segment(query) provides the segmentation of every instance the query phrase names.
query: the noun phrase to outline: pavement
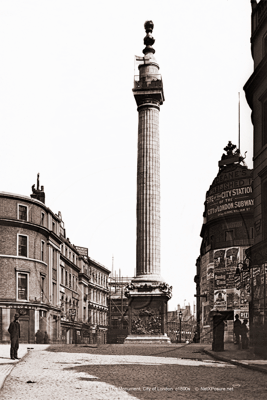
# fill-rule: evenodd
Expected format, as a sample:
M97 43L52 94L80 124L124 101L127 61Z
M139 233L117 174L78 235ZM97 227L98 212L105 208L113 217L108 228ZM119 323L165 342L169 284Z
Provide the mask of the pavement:
M245 350L239 349L239 346L232 343L224 343L224 351L216 352L212 350L212 345L204 346L203 350L206 354L212 357L217 360L230 363L235 365L254 370L260 372L267 373L267 360L259 357L259 355L255 355L252 348Z
M0 391L7 377L11 372L15 365L21 361L28 353L31 350L35 348L36 349L45 349L50 345L24 344L20 344L19 347L18 353L19 359L13 360L10 357L10 344L0 344Z
M179 358L179 352L172 355L172 347L175 349L177 345L166 346L157 348L155 353L146 354L147 352L144 348L138 356L134 355L137 352L131 350L134 346L115 345L114 354L110 353L110 348L108 345L109 355L105 353L105 345L101 352L96 348L91 350L91 354L84 354L83 346L73 348L74 353L63 354L61 345L51 345L56 349L51 352L45 351L50 345L28 344L20 344L19 353L20 360L10 360L10 345L6 345L0 344L0 391L2 388L6 379L17 363L18 364L12 375L15 373L15 379L20 379L28 383L35 383L40 377L40 371L37 373L42 356L42 371L43 389L52 382L52 377L56 373L60 382L66 380L66 393L62 393L62 398L68 398L70 387L69 385L72 381L76 383L77 376L77 372L70 370L80 365L95 366L93 367L108 365L135 365L138 369L138 365L162 365L167 363L169 365L178 365L216 367L220 369L224 369L228 366L223 363L232 364L233 366L239 366L267 374L267 360L262 359L255 355L252 349L243 350L232 343L225 343L223 352L213 352L211 345L202 344L194 345L180 345L186 353L187 346L191 347L197 346L201 351L219 362L215 363L210 360L200 359L200 355L189 360L185 353L185 358ZM81 381L79 387L75 387L76 391L79 389L87 390L83 385L90 379L92 385L90 391L86 393L88 398L97 399L128 399L133 398L134 393L127 393L120 388L116 388L111 384L95 382L96 376L86 374L80 370L79 377ZM65 366L68 367L68 372L67 381L63 371L59 369ZM26 360L30 360L31 370L25 370ZM26 396L18 398L38 398L32 388L32 397ZM45 367L51 365L52 359L54 362L52 369ZM119 348L122 354L117 356ZM74 393L72 393L72 398L76 398ZM161 352L163 352L164 358L163 360ZM36 358L37 350L39 355ZM79 350L81 354L76 354ZM37 389L42 391L42 387Z

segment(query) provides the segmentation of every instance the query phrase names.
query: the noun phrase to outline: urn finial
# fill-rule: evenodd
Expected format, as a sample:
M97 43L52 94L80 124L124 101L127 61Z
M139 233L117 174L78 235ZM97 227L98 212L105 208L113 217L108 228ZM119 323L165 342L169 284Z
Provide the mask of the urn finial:
M153 44L154 44L155 40L152 35L152 33L154 26L153 21L149 20L151 21L146 21L144 25L145 29L145 30L147 34L144 39L144 43L146 46L143 52L146 56L147 53L155 53L155 49L152 48Z

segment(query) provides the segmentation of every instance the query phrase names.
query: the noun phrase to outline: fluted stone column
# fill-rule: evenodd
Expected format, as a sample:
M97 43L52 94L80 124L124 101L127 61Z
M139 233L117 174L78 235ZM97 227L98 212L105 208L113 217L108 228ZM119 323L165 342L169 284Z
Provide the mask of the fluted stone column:
M140 280L161 280L160 275L160 165L159 142L159 106L145 103L139 106L138 149L137 180L137 234L136 257L136 278Z
M153 29L153 21L146 21L145 26L147 35L144 40L146 47L143 51L145 57L141 58L142 62L139 66L139 74L135 79L133 91L139 115L138 132L137 192L137 214L136 251L136 275L130 284L126 288L126 295L129 299L128 315L129 327L129 334L124 343L170 343L167 333L167 303L171 295L171 287L165 283L161 277L160 258L160 162L159 129L159 112L164 100L163 85L159 71L159 67L154 57L155 51L152 47L154 40L151 34Z

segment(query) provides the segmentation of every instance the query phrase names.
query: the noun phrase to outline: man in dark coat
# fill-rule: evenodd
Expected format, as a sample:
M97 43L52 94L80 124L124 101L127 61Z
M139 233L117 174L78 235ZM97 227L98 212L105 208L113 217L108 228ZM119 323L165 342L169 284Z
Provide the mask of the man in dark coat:
M14 316L14 321L10 323L10 325L8 329L10 336L11 343L10 356L12 360L18 359L18 354L17 354L19 346L20 330L20 325L18 321L19 317L19 314L16 313Z
M239 319L239 315L237 314L235 315L234 328L235 340L235 344L239 344L240 343L241 327L241 321Z

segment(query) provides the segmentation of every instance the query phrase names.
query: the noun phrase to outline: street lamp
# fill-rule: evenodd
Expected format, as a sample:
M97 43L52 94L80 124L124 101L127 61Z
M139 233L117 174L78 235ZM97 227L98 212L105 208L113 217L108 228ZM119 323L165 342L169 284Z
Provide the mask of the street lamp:
M179 320L180 326L179 337L179 341L181 344L181 325L182 313L180 309L179 314Z

